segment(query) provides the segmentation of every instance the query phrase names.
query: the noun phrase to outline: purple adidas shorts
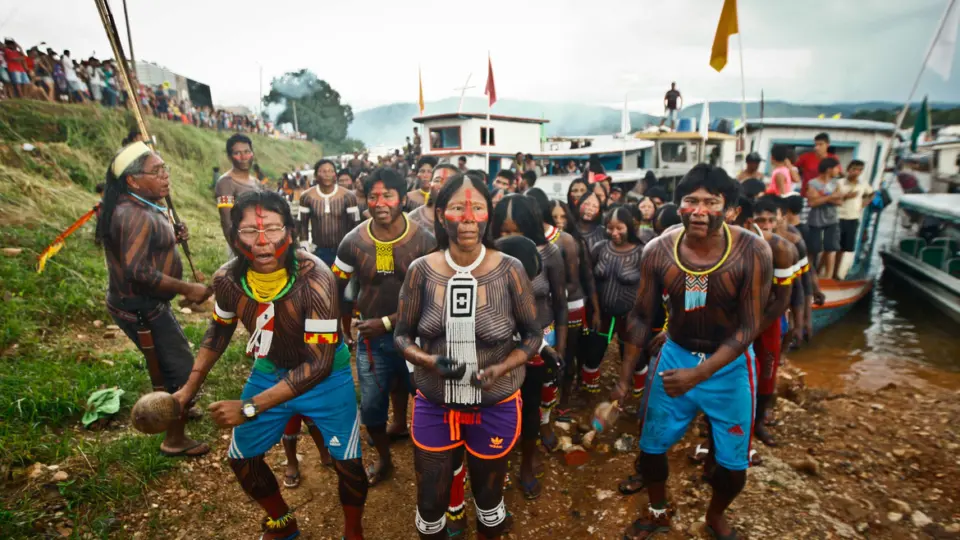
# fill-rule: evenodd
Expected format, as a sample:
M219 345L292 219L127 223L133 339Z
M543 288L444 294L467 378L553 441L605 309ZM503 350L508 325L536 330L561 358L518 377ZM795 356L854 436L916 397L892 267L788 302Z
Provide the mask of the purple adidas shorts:
M455 409L429 401L418 391L415 397L415 405L411 425L412 438L417 447L424 451L437 452L449 451L462 445L473 455L482 459L497 459L505 456L513 447L519 437L522 404L519 391L502 401L492 406Z

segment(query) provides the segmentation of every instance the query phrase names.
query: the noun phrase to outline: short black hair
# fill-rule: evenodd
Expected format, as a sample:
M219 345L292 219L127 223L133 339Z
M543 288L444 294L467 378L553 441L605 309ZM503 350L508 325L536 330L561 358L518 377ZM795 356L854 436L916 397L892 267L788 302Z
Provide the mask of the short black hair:
M788 146L778 144L773 146L771 150L771 159L778 161L783 161L787 159L788 153Z
M432 167L436 167L438 163L438 158L431 156L421 156L416 163L416 169L419 170L424 164L428 164L432 166Z
M834 158L828 157L821 160L818 169L818 173L822 174L839 165L839 161Z
M538 246L547 244L540 211L533 199L524 195L516 194L511 194L504 197L495 207L492 215L491 232L494 238L500 238L502 226L509 216L523 236L532 240Z
M458 162L466 162L467 160L466 156L461 156L458 158Z
M496 177L501 177L506 179L512 184L516 178L514 173L508 169L500 169L496 175Z
M851 168L856 167L865 168L865 163L861 160L857 159L853 159L848 165L847 167L848 171Z
M735 207L739 208L740 212L736 224L741 225L748 219L752 218L754 215L754 202L748 197L741 196L736 199Z
M674 202L679 206L684 197L701 188L714 195L723 196L726 209L736 204L740 193L739 183L734 179L722 168L702 163L695 166L687 173L677 185L674 195Z
M490 194L482 175L472 171L468 171L464 173L458 173L448 179L437 195L436 200L435 216L442 215L454 194L462 188L464 183L467 182L482 195L487 205L488 213L492 213L493 206ZM440 219L434 219L434 234L439 250L446 250L450 244L450 239L445 227ZM480 242L489 249L497 249L492 239L491 232L491 227L487 227L486 232Z
M229 232L231 249L236 253L237 257L232 270L234 276L238 284L249 268L249 261L236 248L238 237L239 224L242 220L244 212L247 208L259 206L266 211L274 212L280 215L287 232L291 238L291 243L286 252L283 264L290 275L295 275L296 262L297 230L297 223L293 217L290 205L282 195L276 192L255 190L243 193L237 197L234 205L230 210L230 215L232 226Z
M542 259L535 243L531 240L522 236L512 236L510 237L500 238L495 241L496 248L503 253L519 260L528 276L532 280L542 272L543 266Z
M830 139L829 135L825 132L821 132L814 137L814 141L821 141L825 142L829 144L830 140Z
M376 169L363 179L363 193L369 193L375 183L382 182L386 190L396 190L401 199L405 199L407 191L407 185L405 179L394 169L387 167L382 167Z
M238 143L245 143L249 145L252 152L253 148L252 140L247 136L243 134L239 133L235 133L227 139L226 144L226 152L229 157L232 153L233 146Z
M606 213L603 222L604 228L608 225L610 221L615 219L625 224L627 231L627 242L631 244L640 244L641 242L637 233L637 229L634 225L634 215L627 206L619 205Z
M342 176L349 176L354 182L356 179L355 175L351 172L349 168L345 168L340 170L339 170L336 175L338 179Z
M753 214L755 215L763 212L767 212L775 214L781 209L781 204L772 196L765 196L756 200L753 206Z
M594 190L589 190L576 201L575 208L579 209L587 199L592 196L597 197L599 202L599 199L593 191ZM603 221L603 217L604 207L601 205L596 218L594 222L586 222L589 223L595 223L599 224ZM578 221L582 221L582 216L578 216Z
M644 194L647 197L651 199L655 198L659 198L664 203L669 201L669 197L665 189L659 186L654 186L647 190Z
M522 177L527 183L528 187L532 187L535 185L537 178L536 172L532 170L528 170L523 172Z
M552 217L550 202L544 191L539 188L531 188L523 195L532 198L539 210L541 219L544 223L555 226L555 223Z
M653 224L655 232L659 233L668 228L681 223L681 219L679 214L677 205L673 203L665 203L655 211L653 218Z
M532 155L532 154L527 153L529 154L525 154L525 160L530 160L532 161L534 159Z
M588 182L582 178L576 178L569 184L567 194L567 204L576 207L580 201L574 200L571 198L571 194L573 186L579 184L583 184L586 188L587 192L591 192L590 187Z
M784 211L796 215L800 215L803 211L805 199L801 196L797 195L783 196L783 207Z

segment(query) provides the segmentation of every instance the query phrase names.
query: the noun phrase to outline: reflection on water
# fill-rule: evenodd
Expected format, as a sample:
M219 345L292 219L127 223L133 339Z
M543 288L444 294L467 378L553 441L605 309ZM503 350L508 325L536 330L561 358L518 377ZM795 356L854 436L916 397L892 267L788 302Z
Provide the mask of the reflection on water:
M960 326L913 293L901 282L887 275L877 280L872 294L859 303L844 319L815 336L813 343L789 354L790 360L806 372L808 383L841 391L848 387L875 389L892 382L922 386L929 384L955 389L960 387ZM895 202L884 211L878 233L880 246L885 244L892 235L895 210ZM877 271L882 269L881 258L876 254L872 264ZM895 200L900 193L892 193Z

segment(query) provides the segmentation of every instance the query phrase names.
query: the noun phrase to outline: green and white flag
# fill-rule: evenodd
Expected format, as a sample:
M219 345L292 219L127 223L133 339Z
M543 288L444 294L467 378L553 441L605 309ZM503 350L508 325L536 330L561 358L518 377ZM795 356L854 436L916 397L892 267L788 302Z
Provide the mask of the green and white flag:
M911 144L910 146L911 152L917 152L918 145L918 141L922 133L930 131L932 127L927 97L925 96L915 121L911 137Z

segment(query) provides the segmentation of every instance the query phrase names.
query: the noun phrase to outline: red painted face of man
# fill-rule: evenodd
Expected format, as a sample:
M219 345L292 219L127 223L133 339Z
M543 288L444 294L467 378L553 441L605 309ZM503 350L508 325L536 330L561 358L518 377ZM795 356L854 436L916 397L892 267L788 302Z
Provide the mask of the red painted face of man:
M396 190L387 189L382 182L377 182L372 187L370 191L367 195L367 204L372 217L378 225L386 225L393 222L394 219L398 217L401 212L401 197Z
M688 234L696 236L705 236L718 230L724 221L724 200L723 196L709 193L706 189L700 188L683 197L679 209L681 220Z

